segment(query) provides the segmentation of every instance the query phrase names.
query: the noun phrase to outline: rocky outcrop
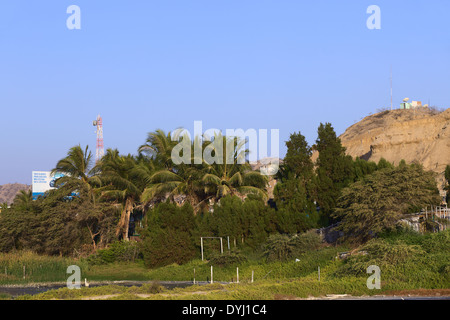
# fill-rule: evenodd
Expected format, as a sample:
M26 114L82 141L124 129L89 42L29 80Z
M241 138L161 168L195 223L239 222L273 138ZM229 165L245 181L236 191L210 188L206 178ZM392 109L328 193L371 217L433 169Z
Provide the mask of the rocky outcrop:
M450 163L450 108L442 112L426 108L417 108L417 109L385 111L368 116L348 128L340 137L342 144L346 149L347 155L377 162L382 158L397 165L403 159L408 163L421 163L425 169L438 173L438 187L442 188L443 176L446 165Z
M10 184L0 185L0 203L4 203L5 202L11 205L17 193L21 190L27 190L25 191L31 190L31 186L25 184L13 183L15 184Z

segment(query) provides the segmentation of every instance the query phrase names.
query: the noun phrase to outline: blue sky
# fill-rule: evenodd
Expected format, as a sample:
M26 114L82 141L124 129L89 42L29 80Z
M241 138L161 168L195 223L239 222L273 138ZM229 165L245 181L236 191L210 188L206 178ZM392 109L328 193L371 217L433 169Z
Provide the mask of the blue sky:
M89 145L95 154L96 135L92 122L99 113L103 116L105 148L118 148L121 153L136 153L138 146L144 143L148 132L161 128L167 132L182 126L192 131L194 120L203 120L203 128L280 129L281 156L285 153L284 143L291 133L300 131L312 145L320 122L331 122L338 134L342 134L348 126L380 108L390 106L389 70L392 65L395 108L405 96L443 108L450 107L449 81L450 69L450 2L446 0L347 1L251 0L152 0L116 1L44 0L40 1L2 0L0 4L0 105L1 111L0 184L17 182L31 184L31 170L51 170L73 145ZM81 8L81 30L70 30L66 27L67 7L74 4ZM378 5L381 10L381 30L369 30L366 25L368 5Z

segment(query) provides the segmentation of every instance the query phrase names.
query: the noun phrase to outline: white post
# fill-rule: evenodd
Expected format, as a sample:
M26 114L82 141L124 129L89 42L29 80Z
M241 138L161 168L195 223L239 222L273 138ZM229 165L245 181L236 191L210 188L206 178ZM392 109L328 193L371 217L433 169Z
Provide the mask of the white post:
M220 238L221 252L222 255L223 253L223 240L221 236Z
M210 282L212 285L213 281L213 266L211 266L211 278Z
M252 270L251 283L253 283L254 279L254 270Z
M194 270L194 276L193 283L195 286L195 267Z
M201 248L202 262L204 260L203 247L203 237L201 237Z
M239 283L239 269L237 266L237 283Z
M228 248L229 251L230 249L230 243L229 236L227 236Z
M318 280L320 283L320 265L318 268Z

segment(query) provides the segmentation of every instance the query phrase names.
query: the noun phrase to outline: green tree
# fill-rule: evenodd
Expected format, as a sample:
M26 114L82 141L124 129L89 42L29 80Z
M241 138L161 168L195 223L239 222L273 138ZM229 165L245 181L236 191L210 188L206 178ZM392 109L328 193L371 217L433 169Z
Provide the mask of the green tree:
M55 184L59 190L59 194L67 196L74 192L79 192L87 195L92 202L95 202L96 188L101 187L101 181L98 175L98 167L94 166L91 150L90 152L87 145L84 151L79 145L71 148L66 157L58 161L55 168L51 172L52 174L59 173L65 174L64 176L59 178L55 181Z
M141 153L143 153L153 159L159 168L169 169L173 169L172 154L172 150L177 143L177 139L172 139L172 135L170 132L166 134L163 130L159 129L154 132L149 132L147 138L146 143L140 146L138 150Z
M381 158L378 163L377 165L377 169L380 170L386 168L393 168L394 166L394 165L386 160L387 159Z
M195 256L196 252L195 241L194 237L196 226L195 218L192 206L188 203L180 207L172 203L161 203L148 212L150 222L147 230L142 233L142 243L141 250L145 264L150 267L156 267L168 265L174 263L181 264L189 261Z
M121 203L122 209L120 219L116 229L116 237L120 236L123 240L128 240L129 236L129 227L130 217L136 207L140 204L140 200L145 182L149 179L152 174L152 165L147 165L143 162L139 162L131 155L124 156L120 155L117 149L108 149L101 162L97 165L101 172L101 181L104 186L101 192L101 199L117 201Z
M321 123L318 129L318 139L317 137L315 148L319 153L316 164L317 181L316 182L316 196L317 202L326 221L330 217L336 206L337 200L341 194L341 190L354 180L352 158L345 154L345 150L330 123L323 124Z
M398 167L379 170L352 184L343 190L334 217L342 221L337 229L342 230L347 238L357 241L365 241L384 231L393 230L403 215L412 212L417 212L425 206L439 203L439 195L435 180L434 173L428 171L424 171L422 166L415 164L407 165L403 162Z
M189 203L196 208L203 200L202 195L204 194L203 190L203 186L201 182L202 173L195 167L188 166L184 166L175 173L170 170L166 169L159 170L149 177L149 182L142 194L141 199L143 203L149 203L158 199L164 199L167 197L173 201L176 196L180 195L184 195Z
M311 159L312 151L305 138L301 133L295 133L290 135L290 139L286 142L287 152L283 162L278 173L278 182L275 187L274 193L277 210L279 231L283 233L292 233L301 232L315 226L318 218L315 204L313 200L314 165Z
M87 248L93 249L104 246L113 239L111 230L116 223L116 214L114 206L108 203L94 204L85 196L76 197L69 201L61 201L54 197L55 191L51 191L46 199L40 199L33 202L33 206L29 210L24 210L17 207L12 207L0 215L0 251L5 252L24 249L35 251L40 254L59 255L75 255L82 252Z
M208 165L205 169L205 173L202 178L204 185L204 189L206 194L211 196L217 201L221 198L228 195L240 195L255 194L267 200L267 194L266 190L267 178L258 171L252 171L251 166L244 160L249 151L244 149L245 145L245 141L236 137L226 137L219 134L214 137L214 142L207 144L205 148L210 148L214 150L214 156L221 160Z
M444 177L447 183L447 184L444 188L445 191L447 192L446 197L446 201L448 204L450 197L450 165L447 165L444 172Z
M18 194L15 197L13 201L13 206L23 211L28 211L26 210L32 209L31 208L33 204L32 190L20 190Z
M193 206L196 213L206 198L204 192L204 187L201 179L203 175L202 171L203 163L194 161L194 155L192 145L194 143L199 143L198 138L192 143L187 135L181 137L182 130L178 129L173 135L158 131L154 133L149 133L149 137L146 145L140 147L139 151L149 154L156 164L156 170L149 178L141 197L141 201L145 204L155 203L160 201L164 201L168 198L174 202L176 197L184 202L186 200ZM187 147L191 149L191 154L186 156L190 159L190 163L185 163L175 164L172 160L172 152L175 146L182 141L187 144Z
M236 196L229 195L222 198L215 204L213 212L209 214L204 214L200 217L200 221L206 219L207 227L202 227L202 236L206 235L220 237L229 237L230 241L236 245L257 249L267 238L272 233L276 232L276 220L275 211L264 203L262 199L251 195L244 200Z
M367 175L372 173L377 170L378 170L378 166L375 162L371 161L364 160L357 157L353 162L353 172L354 180L356 181L363 178Z
M8 209L9 207L8 203L6 202L4 202L0 204L0 214L2 210L4 211Z

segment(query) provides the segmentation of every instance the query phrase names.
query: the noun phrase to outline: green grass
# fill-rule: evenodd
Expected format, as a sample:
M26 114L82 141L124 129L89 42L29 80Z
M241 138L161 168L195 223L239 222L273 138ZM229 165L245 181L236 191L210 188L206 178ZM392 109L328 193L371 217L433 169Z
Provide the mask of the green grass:
M297 258L301 261L296 262L294 259L286 262L273 262L267 263L262 260L249 260L241 264L237 265L223 267L213 266L213 280L221 282L232 282L237 280L237 267L239 267L239 278L241 282L250 281L253 270L254 280L269 279L284 279L301 277L317 272L318 267L324 267L328 264L333 261L339 249L328 247L320 250L301 255ZM203 261L196 259L182 265L173 264L163 267L152 269L146 269L142 262L128 263L116 263L101 265L90 266L84 274L87 278L93 281L110 280L149 280L172 281L193 281L194 277L194 268L196 281L211 281L211 264L207 261Z
M178 299L185 300L262 300L285 299L305 299L313 297L321 297L331 294L346 294L354 296L365 296L389 294L395 290L413 290L413 287L395 283L384 285L381 290L369 290L366 286L366 278L360 277L348 277L344 279L327 279L319 281L314 275L295 279L275 280L261 280L253 283L225 284L216 283L204 285L197 285L169 290L161 288L156 284L151 284L141 287L135 287L107 286L95 288L82 288L78 290L65 288L50 291L33 296L28 295L19 297L18 300L40 300L61 299L65 300L90 299L98 298L102 299L133 300L137 299L166 300Z
M69 265L77 265L83 269L87 269L86 263L69 258L57 257L52 257L40 255L27 251L22 251L6 254L0 253L0 284L23 284L33 282L65 282L69 276L66 272Z
M450 289L450 231L437 234L419 235L410 233L385 235L367 247L359 248L369 250L369 254L356 255L344 260L336 260L336 253L349 250L345 247L325 247L305 253L289 261L266 262L256 254L242 264L222 267L213 266L215 284L168 290L155 290L156 285L147 285L141 288L131 287L109 286L71 290L65 288L54 290L34 296L26 296L22 299L80 299L93 296L102 296L113 299L265 299L304 298L322 296L328 294L340 294L363 295L383 294L395 291L431 289ZM194 260L182 265L173 264L168 266L152 269L146 268L141 260L130 264L123 262L89 266L85 260L77 261L59 257L45 257L26 252L0 255L0 268L7 266L9 274L0 279L0 284L11 283L67 281L66 269L68 265L77 264L82 268L82 276L92 281L116 280L167 281L193 281L195 268L195 281L210 281L211 264L207 261ZM366 285L367 277L366 268L372 264L380 265L382 290L369 290ZM233 283L222 285L216 282L236 282L236 267L239 267L239 284ZM28 271L25 279L21 278L24 264ZM321 277L319 282L317 269L320 265ZM254 283L249 282L254 271ZM0 299L9 299L5 294Z

